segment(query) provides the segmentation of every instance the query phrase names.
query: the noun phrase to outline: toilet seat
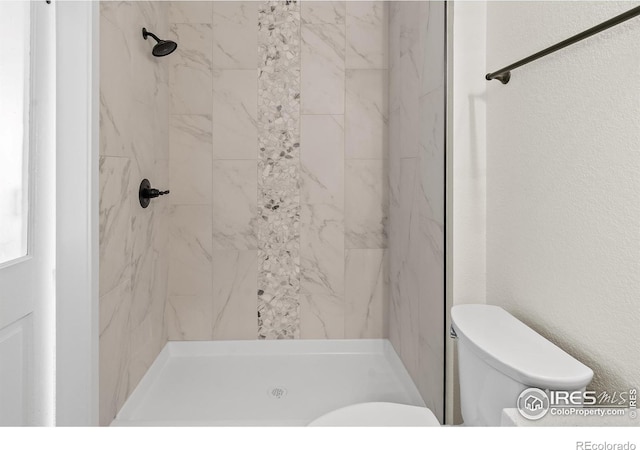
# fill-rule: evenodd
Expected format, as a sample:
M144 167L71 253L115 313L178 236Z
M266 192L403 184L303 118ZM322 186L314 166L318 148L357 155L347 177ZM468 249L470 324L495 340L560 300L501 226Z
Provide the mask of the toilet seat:
M370 402L352 405L335 410L323 415L311 422L308 426L348 426L352 427L373 426L441 426L435 415L428 408L415 406L384 402Z

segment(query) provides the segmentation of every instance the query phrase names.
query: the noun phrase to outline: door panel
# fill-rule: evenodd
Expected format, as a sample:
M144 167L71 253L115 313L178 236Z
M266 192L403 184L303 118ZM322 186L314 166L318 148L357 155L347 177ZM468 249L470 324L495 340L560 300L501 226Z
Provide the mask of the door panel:
M55 294L51 288L54 269L55 204L46 200L54 188L55 160L55 135L50 134L55 126L55 94L47 80L55 80L53 55L47 45L51 38L41 31L50 29L55 20L55 8L43 2L0 1L0 40L3 44L3 59L0 65L0 231L0 363L0 425L52 425L53 398L49 393L54 379L52 334Z
M29 354L29 341L28 337L31 333L31 316L29 315L0 330L0 424L7 426L16 426L27 425L28 414L27 407L27 380L31 379L28 362Z

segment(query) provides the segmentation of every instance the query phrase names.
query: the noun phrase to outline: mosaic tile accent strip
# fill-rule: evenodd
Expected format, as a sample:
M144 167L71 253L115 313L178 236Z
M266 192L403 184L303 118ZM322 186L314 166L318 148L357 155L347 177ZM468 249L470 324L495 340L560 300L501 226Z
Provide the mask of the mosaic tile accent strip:
M298 338L300 334L299 304L300 276L300 194L299 183L300 161L299 154L300 118L300 4L296 1L270 1L259 4L258 23L258 140L259 147L258 176L258 334L259 339L287 339Z

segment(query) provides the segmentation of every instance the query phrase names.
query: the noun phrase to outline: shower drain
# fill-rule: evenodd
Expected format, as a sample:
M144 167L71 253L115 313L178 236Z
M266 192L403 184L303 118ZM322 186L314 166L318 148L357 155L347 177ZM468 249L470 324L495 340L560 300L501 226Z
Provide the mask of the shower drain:
M288 391L284 388L280 387L273 387L268 390L268 394L271 398L276 399L280 399L286 396Z

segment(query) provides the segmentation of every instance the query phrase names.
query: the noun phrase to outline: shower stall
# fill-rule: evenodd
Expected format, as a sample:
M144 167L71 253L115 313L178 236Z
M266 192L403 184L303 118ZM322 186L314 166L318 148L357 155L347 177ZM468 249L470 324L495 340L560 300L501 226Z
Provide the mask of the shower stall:
M151 424L302 425L334 408L364 401L389 401L426 406L444 423L445 323L445 186L446 6L444 1L153 1L100 3L100 370L100 424ZM141 181L151 198L141 207Z

